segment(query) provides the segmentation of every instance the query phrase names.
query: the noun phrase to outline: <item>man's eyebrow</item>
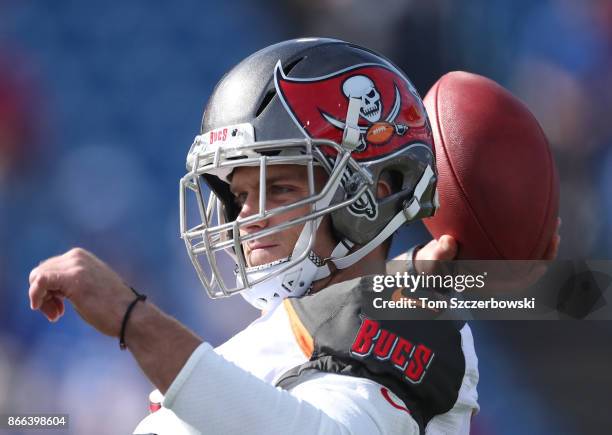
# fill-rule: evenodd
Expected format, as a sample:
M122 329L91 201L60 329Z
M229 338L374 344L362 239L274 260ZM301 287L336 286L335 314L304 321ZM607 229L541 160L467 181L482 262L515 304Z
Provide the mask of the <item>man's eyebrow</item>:
M277 172L273 174L267 174L266 180L268 184L269 183L281 181L285 181L292 182L300 180L308 176L307 175L306 171L302 172L299 167L290 170L284 169L280 172Z
M291 182L295 182L301 178L299 175L292 171L288 171L283 173L271 175L268 175L266 179L266 184L271 184L284 181ZM230 191L234 194L236 190L240 190L240 186L232 185L230 178Z
M275 183L281 181L286 181L291 182L298 178L293 175L295 174L277 174L279 175L270 176L266 178L266 183L269 184Z

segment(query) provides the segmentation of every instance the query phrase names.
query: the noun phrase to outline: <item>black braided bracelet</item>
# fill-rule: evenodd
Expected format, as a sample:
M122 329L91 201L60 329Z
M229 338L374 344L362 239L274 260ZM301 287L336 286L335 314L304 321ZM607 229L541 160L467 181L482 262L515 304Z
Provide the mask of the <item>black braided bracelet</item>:
M125 332L127 323L130 315L132 311L136 304L140 301L144 302L147 298L147 296L143 294L139 294L132 286L130 288L136 296L136 297L130 304L127 309L123 318L120 332L120 336L119 345L121 350L125 350L127 346L125 342Z
M416 252L420 249L424 247L424 245L422 244L418 244L410 248L407 252L407 272L412 275L417 275L418 273L415 266L416 256Z

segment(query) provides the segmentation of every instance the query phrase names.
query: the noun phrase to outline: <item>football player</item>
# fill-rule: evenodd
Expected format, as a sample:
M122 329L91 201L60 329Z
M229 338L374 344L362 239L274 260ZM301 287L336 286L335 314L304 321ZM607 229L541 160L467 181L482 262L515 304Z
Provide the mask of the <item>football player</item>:
M64 297L69 299L83 319L105 334L120 338L121 345L128 348L157 390L151 395L153 413L139 424L134 434L261 433L468 434L472 414L478 410L477 397L478 368L471 331L465 322L383 321L366 316L362 310L362 291L372 290L372 275L383 274L391 236L400 226L432 215L437 207L436 176L431 130L421 99L405 74L387 59L371 50L338 40L310 38L283 42L263 49L242 61L220 80L208 102L199 133L187 155L187 174L181 179L181 236L205 290L213 298L239 294L264 313L258 320L216 349L147 301L93 254L78 248L44 262L30 273L30 307L41 310L52 322L62 317ZM417 254L420 259L450 259L457 250L452 237L433 241Z

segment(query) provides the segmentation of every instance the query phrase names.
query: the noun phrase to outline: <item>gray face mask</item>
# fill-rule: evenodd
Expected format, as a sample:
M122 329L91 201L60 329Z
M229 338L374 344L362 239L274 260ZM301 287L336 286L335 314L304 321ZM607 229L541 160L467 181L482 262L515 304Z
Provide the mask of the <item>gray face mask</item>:
M312 251L316 238L316 233L323 217L333 211L335 207L346 207L356 200L356 196L338 201L341 196L342 174L351 165L353 171L360 171L359 166L350 157L350 152L329 141L300 140L289 143L285 141L258 143L239 140L223 141L219 145L210 146L210 134L205 134L197 137L186 161L189 171L181 181L180 215L181 219L181 236L200 279L210 297L217 298L243 292L246 299L258 308L269 308L270 302L290 296L300 296L309 289L313 281L329 275L329 270L321 259ZM295 203L267 210L265 197L267 169L274 164L293 164L306 166L309 195ZM221 191L233 169L242 166L259 166L260 206L259 213L240 219L235 211L230 210L233 198L224 197L230 190ZM290 257L261 266L248 267L242 247L245 242L280 233L291 226L304 225ZM305 206L310 207L310 212L293 220L249 234L241 230L253 222ZM315 165L322 165L330 175L320 192L315 192L314 169ZM324 158L313 143L320 143L337 149L338 157L333 167ZM198 215L195 225L188 226L190 196L196 200ZM204 175L214 177L220 184L206 186L202 181ZM238 136L248 139L249 125L227 127L244 130ZM357 193L362 194L368 186L364 184ZM262 150L276 152L263 154ZM235 271L228 275L227 269Z

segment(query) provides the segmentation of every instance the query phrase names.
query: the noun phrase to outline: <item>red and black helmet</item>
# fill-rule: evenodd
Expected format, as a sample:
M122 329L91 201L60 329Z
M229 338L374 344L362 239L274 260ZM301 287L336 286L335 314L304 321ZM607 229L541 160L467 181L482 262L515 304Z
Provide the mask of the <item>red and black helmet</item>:
M216 86L206 106L200 132L190 150L187 161L188 172L181 184L196 191L200 197L202 214L209 208L203 195L207 189L198 185L201 179L208 185L221 210L214 229L207 216L202 216L202 223L188 230L183 211L181 221L181 232L193 261L202 252L211 257L215 249L232 249L238 266L245 265L240 256L236 222L238 215L229 190L227 177L236 166L264 164L309 162L323 167L329 173L332 193L323 203L312 197L312 219L319 219L324 214L330 214L334 232L346 249L336 251L331 259L339 269L350 266L388 238L401 224L432 215L436 207L436 177L431 128L421 99L406 75L386 58L368 49L340 40L316 38L306 38L282 42L263 49L246 58L227 73ZM381 199L376 198L377 181L386 174L394 181L393 193ZM313 257L305 247L291 257L296 265ZM250 287L247 274L241 271L243 288ZM202 279L202 266L195 265L206 288L213 281ZM222 289L219 294L224 295L232 293Z

